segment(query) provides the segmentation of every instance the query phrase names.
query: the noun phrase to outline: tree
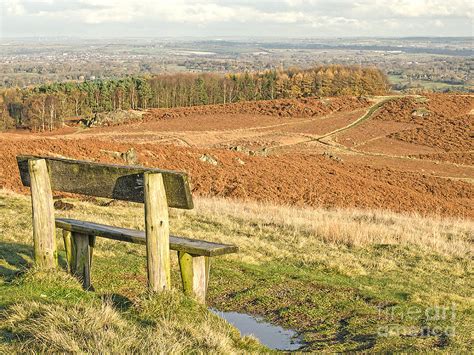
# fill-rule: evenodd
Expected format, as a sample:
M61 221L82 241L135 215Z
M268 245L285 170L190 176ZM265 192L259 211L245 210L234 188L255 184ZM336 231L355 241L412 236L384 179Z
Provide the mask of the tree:
M8 108L3 95L1 95L0 98L0 130L5 130L13 128L15 125L14 119L9 115Z
M26 124L34 131L46 131L46 99L47 95L42 93L37 94L33 93L26 99L23 109L25 113L25 117L27 118Z
M152 93L150 85L147 79L139 79L136 80L136 82L139 100L139 104L142 109L147 109L148 107L148 103L152 97Z
M167 74L143 77L131 77L115 80L96 80L77 83L52 83L29 88L4 90L1 94L0 112L2 119L1 127L5 127L13 122L16 127L25 127L35 130L53 129L62 126L67 116L81 116L85 119L91 118L98 113L119 110L156 107L170 107L227 103L232 103L237 101L288 98L297 98L314 96L353 95L383 95L389 90L388 79L379 69L334 65L311 68L304 70L293 68L286 70L268 70L261 72L247 72L222 75L213 73L195 74L189 73Z
M206 90L205 82L203 78L199 77L195 80L194 85L194 96L195 100L193 100L195 104L202 105L204 105L208 103L208 96Z

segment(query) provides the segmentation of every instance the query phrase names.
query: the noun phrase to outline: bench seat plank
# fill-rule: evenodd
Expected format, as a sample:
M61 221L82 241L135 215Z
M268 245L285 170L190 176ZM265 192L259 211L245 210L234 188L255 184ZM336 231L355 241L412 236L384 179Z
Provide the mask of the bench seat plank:
M82 233L106 238L116 240L129 242L139 244L146 244L146 236L144 231L118 227L78 220L65 218L56 218L56 227L73 232ZM238 252L238 247L232 245L215 243L170 235L170 249L185 252L191 254L211 257L226 254Z

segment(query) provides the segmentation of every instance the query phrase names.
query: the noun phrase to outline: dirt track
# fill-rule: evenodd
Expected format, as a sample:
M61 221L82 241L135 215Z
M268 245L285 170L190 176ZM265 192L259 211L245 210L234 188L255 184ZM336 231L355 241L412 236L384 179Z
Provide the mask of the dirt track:
M377 112L373 116L371 121L352 130L345 135L338 137L338 141L345 145L353 139L357 142L358 149L372 151L390 146L389 150L390 154L408 155L425 159L431 154L439 160L470 164L474 164L474 142L471 136L473 127L473 116L471 112L474 106L474 96L469 96L438 94L428 94L423 97L406 97L388 102ZM367 140L369 135L372 139Z
M430 95L425 99L414 97L401 98L387 102L368 119L359 125L330 136L322 144L315 139L348 125L362 116L379 99L371 101L355 98L288 100L167 110L150 110L144 122L120 126L82 130L67 129L53 134L0 134L2 163L0 167L0 187L21 191L15 159L15 155L29 153L55 155L108 162L125 163L112 155L111 151L124 152L132 147L136 150L139 164L189 171L195 194L270 201L280 203L332 207L384 208L396 211L415 211L424 213L474 218L474 168L472 164L473 143L469 136L469 126L474 120L470 113L474 106L474 98L456 95ZM200 159L206 154L218 161L216 166ZM422 112L424 116L418 116L414 113Z

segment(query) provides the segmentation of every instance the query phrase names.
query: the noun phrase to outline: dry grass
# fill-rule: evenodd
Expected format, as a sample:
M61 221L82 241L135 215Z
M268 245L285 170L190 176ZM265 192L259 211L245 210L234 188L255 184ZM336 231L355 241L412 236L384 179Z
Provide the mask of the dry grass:
M76 280L63 272L50 273L32 269L24 277L22 283L27 294L31 286L38 290L38 284L47 284L40 295L40 300L33 298L16 303L0 312L0 329L3 337L10 338L10 351L25 353L35 352L102 353L182 353L191 351L204 352L237 353L247 348L254 349L258 348L257 342L251 337L240 338L239 333L223 320L209 312L203 307L182 296L180 292L175 291L160 295L149 295L139 299L124 313L110 297L95 298L90 294L83 298L79 297L77 302L68 302L64 289L70 292L87 293L81 290Z
M156 311L153 312L154 324L146 327L140 326L125 317L113 307L112 303L106 301L99 305L91 304L80 304L69 306L58 304L47 304L34 301L28 301L11 307L6 315L7 319L5 326L13 330L18 337L18 351L27 352L32 350L44 352L71 352L78 353L86 351L114 353L181 353L193 350L207 351L213 351L221 353L232 353L238 351L232 339L230 327L217 317L206 316L201 322L186 322L172 315L168 317L164 315L157 317ZM154 302L172 302L180 297L167 295L167 299ZM238 338L236 331L233 337ZM177 310L171 306L169 310Z
M213 198L209 199L200 198L195 201L196 210L186 212L174 211L172 224L178 233L226 243L236 243L242 252L228 257L234 260L241 260L248 263L258 264L274 260L279 260L286 263L295 262L332 269L347 276L369 275L375 272L388 272L398 269L402 260L394 257L390 246L398 248L414 257L425 257L429 255L440 255L448 262L455 260L450 266L453 272L464 264L458 260L468 260L473 256L474 226L473 221L447 218L427 218L412 214L403 215L386 211L340 210L331 210L269 205L259 203L231 201ZM373 249L383 247L385 251L377 250L377 257L373 256Z
M171 226L176 231L185 232L187 228L192 235L204 232L208 228L188 228L190 219L209 218L214 225L233 230L245 229L249 227L256 229L273 228L278 231L279 236L286 235L291 239L262 240L263 247L273 244L278 255L270 253L272 257L278 257L281 253L279 240L284 244L290 243L297 248L309 248L312 242L323 242L331 245L353 247L365 247L378 244L390 244L406 246L414 246L425 252L457 257L466 257L474 252L474 222L470 220L451 218L423 217L414 213L408 214L399 214L387 211L346 209L337 209L331 210L266 204L255 202L244 202L215 198L195 198L195 209L190 211L171 210ZM97 203L69 200L77 207L72 211L58 213L72 217L84 218L109 225L111 220L119 220L121 226L142 229L144 225L142 206L136 204L116 202L109 207L100 206L101 202ZM0 225L0 231L24 230L25 225L15 218L18 212L10 208L2 210L4 226ZM0 191L0 209L3 199L7 198L24 201L28 198L6 191ZM246 241L255 246L256 238L245 239L245 232L240 232L239 245L245 247ZM232 242L233 237L222 235L206 237L225 242ZM16 232L13 240L19 240ZM30 221L23 221L28 227Z
M356 252L380 246L391 246L405 247L421 255L441 255L446 258L468 258L473 255L474 221L451 218L422 217L416 214L398 214L386 211L373 211L336 209L332 210L272 205L253 202L243 202L214 198L196 198L195 209L190 211L172 210L170 223L173 233L201 239L238 245L241 251L238 255L230 255L225 258L256 264L271 260L299 260L305 263L317 263L337 270L348 275L367 274L375 270L388 271L398 267L389 252L386 257L382 254L376 259ZM76 207L71 211L57 213L64 216L144 230L143 205L115 202L111 205L104 206L104 200L96 200L91 203L69 199ZM19 223L16 217L19 206L29 215L28 197L2 191L0 197L9 196L5 213L0 225L0 231L6 230L5 240L28 242L31 227L29 217ZM104 248L96 252L103 256L111 256L115 253L113 248ZM136 247L129 244L122 247L130 251ZM113 246L116 242L100 241L106 245Z
M149 295L142 284L142 294L135 295L132 302L122 295L117 296L121 299L118 305L114 298L118 295L111 289L96 293L83 291L76 279L62 271L50 273L28 268L32 265L31 250L31 213L28 197L2 191L0 195L0 292L0 353L21 352L85 352L128 353L203 352L232 353L262 349L256 340L250 337L241 338L237 330L202 306L187 298L178 290L160 295ZM110 242L100 245L95 252L95 261L112 260L108 257L117 257L114 262L123 257L123 247L129 247L131 252L139 254L138 263L144 263L144 247ZM113 214L115 207L98 207L90 203L76 202L75 215L98 210L99 221L110 223L111 218L101 212L108 210ZM137 205L119 206L120 211L131 216L130 212L138 215L128 220L140 219L141 210ZM95 279L99 285L110 279L108 274ZM57 244L62 248L62 241Z
M278 206L259 203L246 202L242 203L220 199L205 199L201 198L196 201L196 209L191 213L212 216L219 221L237 219L252 223L258 228L271 227L281 230L286 234L293 235L294 239L283 242L291 242L299 248L310 248L312 239L335 245L342 245L350 247L365 247L377 244L393 244L405 246L415 246L428 253L439 253L445 255L464 257L472 254L474 250L474 223L469 220L446 218L422 217L416 214L398 214L386 211L375 211L339 209L332 210Z
M452 342L453 349L468 349L470 333L467 326L473 305L472 290L467 281L472 273L474 221L443 218L427 218L411 214L403 215L384 211L330 210L268 205L211 198L200 198L195 201L196 208L191 211L172 210L170 223L173 233L201 239L237 244L240 249L240 253L217 258L211 271L210 295L213 306L256 313L304 332L313 343L313 350L329 346L334 351L356 349L358 341L364 335L370 338L380 320L377 316L379 305L394 304L403 307L423 307L454 302L457 306L456 330L460 334ZM56 351L61 352L82 352L92 348L102 352L186 352L193 351L227 353L263 350L250 339L241 339L236 331L226 323L176 292L150 298L145 288L144 247L100 239L94 251L93 281L98 293L83 293L76 280L62 272L48 277L31 270L20 279L15 275L31 263L31 211L28 197L0 190L0 231L2 238L0 254L0 291L7 296L0 303L8 305L0 319L0 336L14 341L8 346L0 340L0 352ZM87 200L65 199L74 204L74 209L56 213L62 216L139 229L144 229L143 205L118 202L104 205L104 200ZM425 350L442 340L421 338L377 338L374 350L411 349ZM130 308L120 309L112 298L112 294L127 296ZM346 324L342 330L353 334L353 338L334 341L341 332L341 323ZM422 329L426 321L421 319L415 325ZM180 284L175 273L173 281L175 287Z

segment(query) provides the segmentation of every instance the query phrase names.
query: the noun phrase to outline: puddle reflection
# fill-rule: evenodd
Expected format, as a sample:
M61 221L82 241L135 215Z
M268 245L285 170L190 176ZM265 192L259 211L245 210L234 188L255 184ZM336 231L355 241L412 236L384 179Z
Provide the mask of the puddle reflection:
M272 349L290 351L299 349L304 345L298 337L296 332L292 330L273 325L259 318L246 314L234 312L224 312L213 309L209 310L226 320L238 329L242 335L252 335L258 339L263 344Z

